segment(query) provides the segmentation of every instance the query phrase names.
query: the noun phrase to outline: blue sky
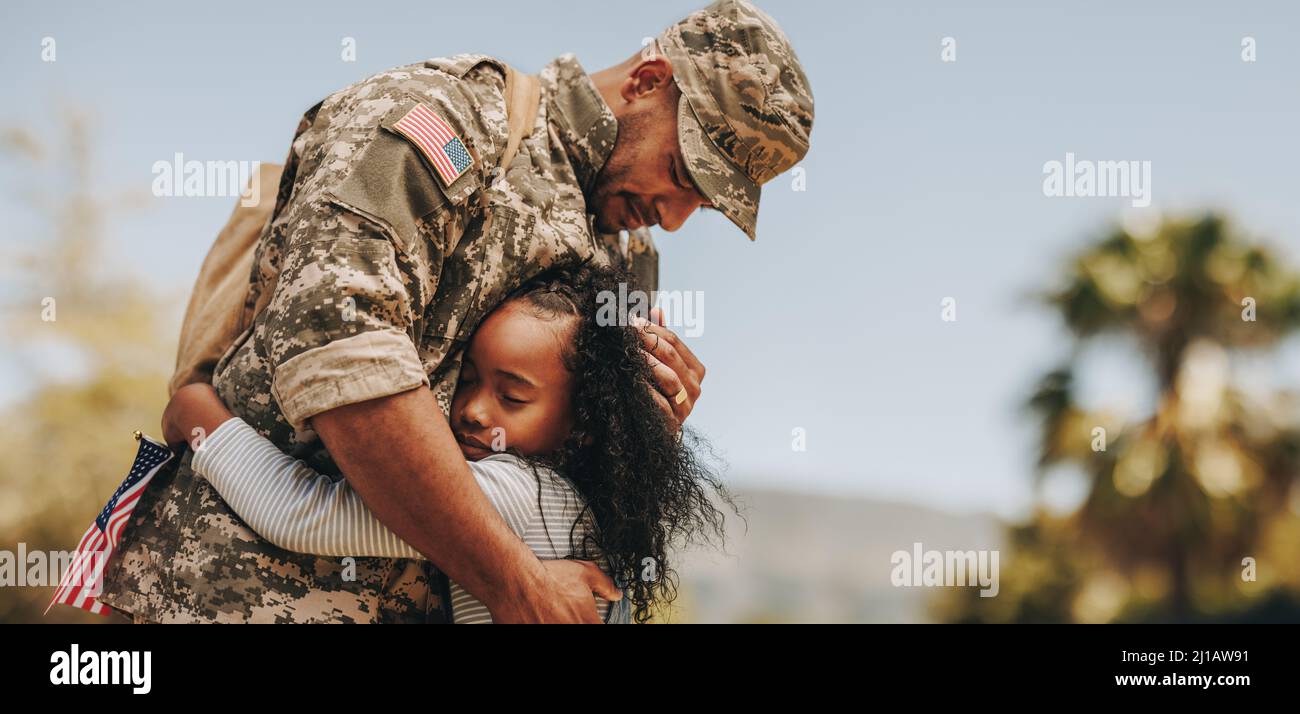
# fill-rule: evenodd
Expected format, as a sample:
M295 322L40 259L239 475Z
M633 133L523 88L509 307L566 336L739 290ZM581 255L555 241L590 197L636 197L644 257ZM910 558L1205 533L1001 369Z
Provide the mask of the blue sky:
M1071 153L1093 160L1151 160L1153 209L1169 213L1217 207L1300 263L1299 181L1300 71L1300 14L1293 3L1002 3L858 3L760 1L790 35L814 87L817 114L803 192L792 190L789 175L774 180L764 192L757 243L751 244L720 216L701 215L674 234L660 233L662 289L703 291L705 331L691 343L710 370L693 420L730 463L733 483L901 499L941 508L1019 514L1029 504L1033 430L1017 407L1038 376L1070 349L1053 317L1025 296L1052 283L1065 257L1126 213L1127 198L1046 198L1042 193L1043 164ZM0 26L0 61L6 72L0 126L33 126L55 140L60 108L74 107L92 116L99 153L95 170L105 189L146 195L141 207L111 224L111 265L146 263L161 269L157 288L183 296L209 243L231 208L231 198L149 198L152 164L181 152L189 159L282 161L300 112L328 93L383 68L461 52L485 52L532 72L561 52L573 51L590 72L617 62L697 4L686 2L490 2L230 3L181 8L172 3L6 3ZM1092 399L1141 402L1142 372L1128 357L1101 349L1085 377ZM26 219L11 198L24 179L8 164L0 166L1 242L29 240ZM1271 366L1282 380L1300 384L1300 350L1293 345ZM940 300L957 298L958 322L940 321ZM41 37L57 41L57 62L40 62ZM343 37L356 38L357 62L339 60ZM1256 38L1257 62L1240 60L1244 36ZM939 60L943 37L956 39L957 61ZM807 432L807 452L791 451L792 428ZM11 397L19 388L12 370L0 382Z

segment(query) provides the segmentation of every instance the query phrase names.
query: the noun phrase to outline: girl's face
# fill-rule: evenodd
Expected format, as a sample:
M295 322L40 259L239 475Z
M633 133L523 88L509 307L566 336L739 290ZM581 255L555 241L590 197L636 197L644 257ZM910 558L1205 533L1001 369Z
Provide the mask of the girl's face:
M465 457L472 462L509 448L528 456L544 455L559 449L573 428L572 397L574 377L564 366L563 355L571 337L572 319L541 319L527 306L512 300L495 310L480 324L468 348L451 408L451 427Z

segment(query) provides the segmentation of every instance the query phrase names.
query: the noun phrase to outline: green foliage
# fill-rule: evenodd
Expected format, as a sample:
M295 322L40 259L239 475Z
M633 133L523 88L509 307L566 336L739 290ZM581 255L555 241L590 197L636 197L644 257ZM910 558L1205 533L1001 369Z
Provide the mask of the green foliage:
M1015 529L996 603L961 592L937 605L943 619L965 621L1255 620L1254 610L1300 617L1300 541L1288 536L1300 529L1300 396L1278 389L1266 394L1248 393L1233 381L1232 361L1246 351L1268 350L1300 327L1300 274L1264 246L1240 236L1220 217L1212 215L1196 220L1168 220L1150 235L1136 236L1118 229L1071 260L1061 287L1045 295L1081 346L1103 334L1121 335L1137 345L1159 391L1155 412L1132 420L1082 406L1074 378L1082 350L1075 348L1073 361L1045 375L1025 406L1040 425L1038 477L1064 466L1084 473L1088 481L1088 494L1076 512L1060 519L1038 512L1030 523ZM1246 558L1254 559L1256 580L1243 579Z

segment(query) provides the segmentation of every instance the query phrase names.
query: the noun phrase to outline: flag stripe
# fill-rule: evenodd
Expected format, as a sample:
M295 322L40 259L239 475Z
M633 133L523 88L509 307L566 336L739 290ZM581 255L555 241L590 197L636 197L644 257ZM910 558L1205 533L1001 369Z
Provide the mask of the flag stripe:
M411 137L416 139L416 143L420 146L421 150L433 165L437 172L444 182L450 182L449 176L453 173L453 169L450 164L442 155L440 149L433 148L428 144L426 139L414 137ZM414 133L419 130L409 127L406 131Z
M392 126L411 141L426 157L446 184L452 183L472 165L472 160L459 137L449 124L425 105L417 104Z
M166 447L145 437L141 437L134 462L127 476L92 523L81 539L46 611L55 604L71 605L100 615L107 615L110 610L96 599L101 591L105 567L111 558L122 530L153 476L175 456Z
M436 144L441 146L451 140L456 135L443 120L423 105L417 105L409 114L407 118L420 124L429 130Z
M430 131L437 145L443 146L456 138L456 134L451 129L439 116L427 111L417 111L412 118L415 122L420 124Z
M417 106L397 123L398 127L418 144L421 149L436 166L442 178L446 181L451 181L448 177L455 174L454 168L443 152L442 147L446 141L440 141L436 129L426 120L422 121L421 106Z
M426 134L426 130L411 122L404 124L404 131L418 146L434 165L440 176L446 182L450 183L449 176L454 175L454 169L439 147L435 148L431 143L432 139Z

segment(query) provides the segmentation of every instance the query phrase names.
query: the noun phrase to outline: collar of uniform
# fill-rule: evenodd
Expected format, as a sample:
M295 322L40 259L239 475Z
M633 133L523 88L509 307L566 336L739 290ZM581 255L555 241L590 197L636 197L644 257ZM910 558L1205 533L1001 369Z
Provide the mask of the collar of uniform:
M600 95L591 79L573 54L564 54L552 61L540 73L542 97L549 107L548 118L561 138L583 192L589 195L596 176L611 154L617 137L617 121L612 110Z

